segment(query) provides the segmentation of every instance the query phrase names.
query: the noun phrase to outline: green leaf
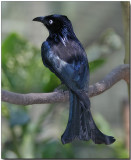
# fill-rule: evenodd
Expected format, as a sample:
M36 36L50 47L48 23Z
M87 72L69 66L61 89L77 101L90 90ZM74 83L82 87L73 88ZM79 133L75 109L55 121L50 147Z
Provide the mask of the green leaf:
M24 92L22 93L29 92L47 92L52 91L60 84L60 80L44 66L43 65L41 58L41 51L29 43L27 40L15 33L11 33L5 40L2 44L2 87L11 90L15 92Z
M95 60L91 62L89 62L90 73L91 72L93 72L103 65L106 61L105 59L99 59Z

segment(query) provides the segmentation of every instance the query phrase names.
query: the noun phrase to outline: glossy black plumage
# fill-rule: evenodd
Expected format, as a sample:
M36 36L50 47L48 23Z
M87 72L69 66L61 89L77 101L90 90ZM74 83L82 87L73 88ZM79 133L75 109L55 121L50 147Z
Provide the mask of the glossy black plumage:
M68 143L74 140L74 139L78 139L87 141L87 140L91 139L97 144L103 144L101 143L110 144L115 141L114 137L108 136L103 134L96 126L91 114L90 107L90 100L84 90L88 91L89 79L89 69L87 57L84 49L74 33L72 25L70 21L66 16L60 15L50 15L45 17L38 17L32 20L42 22L46 26L49 32L49 36L45 42L43 42L41 49L42 60L45 66L47 67L58 76L59 79L68 87L70 95L70 105L69 118L68 123L66 129L61 138L63 144Z

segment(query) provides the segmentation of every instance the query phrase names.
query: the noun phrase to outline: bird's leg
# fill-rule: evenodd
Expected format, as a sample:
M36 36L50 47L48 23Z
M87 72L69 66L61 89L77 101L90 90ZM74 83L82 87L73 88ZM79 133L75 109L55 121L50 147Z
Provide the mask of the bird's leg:
M68 89L64 83L64 82L61 81L61 83L58 87L54 89L54 92L63 92L68 90Z

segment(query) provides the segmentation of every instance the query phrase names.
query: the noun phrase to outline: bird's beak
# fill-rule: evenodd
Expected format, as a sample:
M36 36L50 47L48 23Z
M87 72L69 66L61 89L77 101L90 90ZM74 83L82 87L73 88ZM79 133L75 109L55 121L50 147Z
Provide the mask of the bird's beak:
M37 17L33 19L33 21L37 21L43 23L44 23L44 17Z

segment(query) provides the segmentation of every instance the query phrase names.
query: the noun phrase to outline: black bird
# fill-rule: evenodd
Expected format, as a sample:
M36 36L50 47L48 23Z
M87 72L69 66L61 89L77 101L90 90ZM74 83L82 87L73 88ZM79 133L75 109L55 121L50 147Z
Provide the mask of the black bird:
M66 129L61 138L63 144L69 143L76 139L87 141L91 139L97 144L101 144L103 143L108 145L111 144L115 141L114 137L105 135L98 129L92 117L90 106L90 101L88 95L85 93L88 91L89 79L89 67L87 57L84 49L82 45L75 35L71 22L67 17L68 16L54 14L49 16L41 17L34 18L33 21L37 21L43 23L49 31L49 35L45 42L43 42L41 49L41 53L43 64L51 70L69 89L70 101L69 120Z

